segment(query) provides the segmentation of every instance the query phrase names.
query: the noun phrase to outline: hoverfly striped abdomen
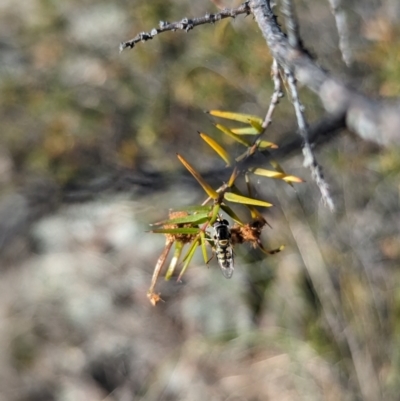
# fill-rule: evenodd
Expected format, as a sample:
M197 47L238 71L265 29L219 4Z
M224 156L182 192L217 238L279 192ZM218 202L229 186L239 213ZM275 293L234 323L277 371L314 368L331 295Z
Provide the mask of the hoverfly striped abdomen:
M214 237L215 245L215 251L221 271L225 278L231 278L234 270L233 251L230 241L231 235L228 221L219 219L213 225L215 233Z

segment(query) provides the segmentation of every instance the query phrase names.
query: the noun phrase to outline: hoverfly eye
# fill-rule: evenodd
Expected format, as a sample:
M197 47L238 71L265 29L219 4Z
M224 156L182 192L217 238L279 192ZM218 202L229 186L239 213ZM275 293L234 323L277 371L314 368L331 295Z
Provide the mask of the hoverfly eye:
M229 224L229 222L225 219L221 222L224 224L228 226Z

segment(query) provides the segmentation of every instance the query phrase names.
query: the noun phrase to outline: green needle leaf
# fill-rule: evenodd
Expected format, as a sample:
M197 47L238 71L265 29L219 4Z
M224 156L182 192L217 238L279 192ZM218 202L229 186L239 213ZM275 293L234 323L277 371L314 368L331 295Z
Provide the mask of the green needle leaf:
M154 233L171 234L181 234L194 235L199 233L200 229L198 228L187 227L184 227L180 228L163 228L151 230L150 232Z
M213 199L217 199L218 197L218 193L208 184L206 182L196 170L180 155L178 153L177 155L178 158L181 162L195 178L203 188L207 194L207 195Z
M200 133L201 138L227 163L227 167L231 165L231 159L229 155L221 145L219 144L213 139L207 135L203 133Z
M229 186L227 187L231 187L233 186L235 181L239 174L239 170L235 167L230 177L227 185Z
M207 112L216 117L242 122L248 124L249 124L249 121L257 122L261 125L263 121L262 119L257 116L248 114L237 113L225 111L217 110L211 110Z
M259 150L270 148L275 149L279 148L277 147L279 146L274 143L264 140L260 140L258 141L257 142L257 146Z
M203 257L205 264L207 264L209 259L208 258L206 246L206 242L204 230L200 232L201 246Z
M269 207L273 206L271 203L264 201L252 198L249 198L244 196L229 192L228 192L224 194L224 199L231 202L244 204L249 205L260 206L265 207Z
M204 212L208 211L208 212L212 210L212 206L210 205L194 205L192 206L188 206L177 209L173 209L174 211L178 211L195 212Z
M304 182L305 181L300 178L292 175L287 175L284 173L260 168L256 168L252 170L250 170L253 174L270 178L280 179L286 182L291 183L291 182L300 183Z
M193 242L188 252L184 258L184 264L180 273L177 279L178 282L179 280L180 282L181 278L187 269L199 245L199 238L196 238Z
M215 204L213 208L212 215L212 216L209 222L209 225L212 226L216 220L217 219L220 208L220 206L219 204Z
M241 220L236 214L229 206L225 205L221 205L221 209L237 223L240 225L244 225L244 224Z
M243 127L241 128L232 128L231 131L236 134L239 135L257 135L258 133L258 131L253 127Z
M265 254L272 255L276 254L282 251L285 247L286 246L282 245L278 248L270 250L266 250L260 242L259 244L258 244L260 248Z
M152 225L178 224L189 224L187 223L196 224L200 224L208 220L209 212L204 212L206 213L200 213L176 218L170 219L155 223Z
M270 160L270 163L275 169L276 170L284 174L286 174L284 170L280 164L276 161L274 160Z
M216 128L218 129L236 141L247 147L249 147L253 144L251 142L234 133L228 128L220 124L215 124Z
M184 244L181 242L177 241L176 243L175 241L175 251L168 268L165 276L165 280L168 281L172 276L176 267L182 252Z
M252 127L258 132L256 133L261 133L265 130L264 129L262 126L262 121L261 123L258 121L249 119L249 122Z

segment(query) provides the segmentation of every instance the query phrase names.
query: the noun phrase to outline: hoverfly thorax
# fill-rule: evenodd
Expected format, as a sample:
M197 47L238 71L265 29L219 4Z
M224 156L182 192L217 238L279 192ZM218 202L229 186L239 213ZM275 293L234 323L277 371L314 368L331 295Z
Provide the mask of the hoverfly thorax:
M231 239L231 235L228 221L226 220L217 219L213 226L215 232L214 237L215 251L221 271L225 278L231 278L234 270L233 251L230 240Z

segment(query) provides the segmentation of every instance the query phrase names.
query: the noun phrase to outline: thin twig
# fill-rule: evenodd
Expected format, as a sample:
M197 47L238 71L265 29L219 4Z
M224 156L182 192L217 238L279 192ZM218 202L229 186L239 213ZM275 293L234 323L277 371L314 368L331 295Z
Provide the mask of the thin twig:
M262 124L262 129L255 138L252 146L247 149L243 154L236 158L236 161L241 163L249 157L254 154L258 147L259 141L262 136L272 121L272 115L274 111L276 106L279 102L279 100L283 95L281 87L281 78L279 72L279 67L275 58L273 61L271 68L271 74L274 85L274 91L271 97L271 101L266 115Z
M323 175L322 168L317 161L310 142L309 136L308 125L304 113L304 108L299 99L295 77L291 71L285 69L285 73L287 77L289 89L291 94L292 102L294 106L299 132L304 141L303 148L304 161L303 165L310 168L312 176L318 187L321 193L322 198L324 202L333 212L334 208L334 203L330 194L329 187Z
M159 295L154 293L155 286L158 278L160 274L161 270L164 265L174 241L167 239L166 242L164 249L162 253L158 259L154 270L153 273L150 287L148 291L148 299L149 297L151 303L154 305L160 300Z
M271 101L265 118L262 124L263 132L266 130L272 121L272 115L279 101L283 96L283 93L281 87L281 79L279 73L279 68L276 59L274 59L271 68L271 75L274 85L274 89L273 93L271 97Z
M350 35L348 25L347 14L343 8L341 0L328 0L329 2L331 11L335 19L337 29L339 37L339 48L341 52L343 60L348 67L352 62L353 57L350 42Z
M180 21L171 23L164 21L160 21L159 28L154 28L149 32L141 32L132 39L120 44L120 52L127 48L133 48L136 43L143 42L153 39L154 36L167 31L183 30L187 32L197 26L209 23L214 23L226 18L234 18L239 15L244 14L249 15L250 11L249 2L247 1L238 7L233 9L225 9L218 13L214 14L207 14L202 17L190 19L184 18Z

